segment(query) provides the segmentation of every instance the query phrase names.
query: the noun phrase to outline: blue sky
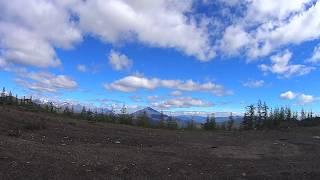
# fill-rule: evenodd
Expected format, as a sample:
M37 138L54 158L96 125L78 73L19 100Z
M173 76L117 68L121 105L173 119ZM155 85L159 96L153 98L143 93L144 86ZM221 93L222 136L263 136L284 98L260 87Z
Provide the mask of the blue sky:
M144 107L150 106L159 110L183 112L242 112L245 106L260 99L267 102L271 106L287 105L297 110L303 107L315 111L320 112L320 98L318 82L319 77L320 49L320 1L316 0L283 1L273 0L268 1L256 0L209 1L203 0L161 0L157 1L135 0L88 0L84 2L75 0L31 0L27 2L16 0L8 1L0 0L0 84L20 95L32 95L39 98L62 102L66 101L88 105L120 108L125 103L131 111Z

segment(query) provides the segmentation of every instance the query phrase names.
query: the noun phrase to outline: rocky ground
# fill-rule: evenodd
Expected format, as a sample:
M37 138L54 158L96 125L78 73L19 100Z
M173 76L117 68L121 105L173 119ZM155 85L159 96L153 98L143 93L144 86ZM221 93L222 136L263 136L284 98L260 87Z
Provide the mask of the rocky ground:
M92 123L64 118L50 114L27 112L11 108L0 107L0 179L88 179L320 179L320 127L306 128L296 128L276 131L224 132L184 131L180 130L176 131L138 128L129 126L101 123Z

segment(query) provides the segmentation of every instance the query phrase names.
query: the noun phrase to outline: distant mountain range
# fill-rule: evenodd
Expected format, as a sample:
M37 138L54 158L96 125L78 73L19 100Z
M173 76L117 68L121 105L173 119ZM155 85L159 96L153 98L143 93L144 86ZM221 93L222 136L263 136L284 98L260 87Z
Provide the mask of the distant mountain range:
M64 102L54 101L50 101L47 99L44 98L40 99L34 99L33 102L37 104L39 104L43 106L48 105L50 105L51 102L53 106L57 108L61 111L65 110L67 107L71 110L73 107L73 111L76 113L81 113L82 110L84 106L78 103ZM107 108L91 108L91 111L97 111L99 113L104 113L106 114L112 112ZM88 108L87 109L88 111Z
M161 119L161 113L159 111L152 109L154 108L148 107L146 108L145 108L141 110L139 110L131 114L135 117L138 117L144 114L144 113L150 118L153 120L158 121ZM169 116L165 114L163 114L163 116L165 120L168 119Z
M135 117L136 117L143 114L144 113L146 113L147 116L153 120L160 120L161 114L160 112L150 107L147 107L147 108L140 110L137 111L131 114ZM193 120L197 123L203 123L206 121L207 117L203 116L187 115L178 115L173 117L179 122L187 122ZM229 117L216 117L216 122L219 123L225 122L229 120ZM241 116L234 116L235 123L240 122L242 121L243 117ZM164 117L166 120L169 116L165 114L164 113Z
M67 108L72 109L72 107L75 113L79 113L83 110L83 105L76 103L67 102L49 101L48 99L42 98L44 99L34 99L33 101L34 103L42 105L42 106L49 105L52 103L54 107L58 108L61 112ZM189 121L194 120L196 124L200 124L205 122L207 117L203 116L191 115L177 115L172 117L178 122L179 126L185 126ZM161 118L161 113L158 111L150 107L149 107L142 109L135 112L131 114L133 117L138 117L144 114L145 113L152 121L156 122L160 120ZM111 112L109 109L105 108L94 108L90 110L92 111L96 111L96 109L98 113L103 113L107 114ZM216 117L216 122L219 124L225 122L230 118L226 117ZM242 121L243 117L241 116L234 116L235 123L238 124ZM169 115L165 114L163 114L163 116L166 121L169 117Z

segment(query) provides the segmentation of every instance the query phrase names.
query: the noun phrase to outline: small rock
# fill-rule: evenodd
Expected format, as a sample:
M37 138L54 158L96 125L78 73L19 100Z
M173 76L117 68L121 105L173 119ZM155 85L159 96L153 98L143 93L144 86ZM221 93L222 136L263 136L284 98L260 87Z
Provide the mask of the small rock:
M242 173L242 175L244 178L247 174L246 173Z
M121 142L119 141L114 141L115 144L121 144Z

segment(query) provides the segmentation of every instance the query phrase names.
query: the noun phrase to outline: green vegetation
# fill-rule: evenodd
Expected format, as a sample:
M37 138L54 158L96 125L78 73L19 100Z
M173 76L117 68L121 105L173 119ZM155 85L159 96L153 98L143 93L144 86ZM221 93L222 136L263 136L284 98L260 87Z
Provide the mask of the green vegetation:
M85 120L92 122L101 122L122 124L138 126L146 128L179 129L177 121L173 116L166 116L162 111L161 113L159 121L153 121L146 112L144 112L136 117L135 117L128 113L125 105L121 108L120 113L116 114L113 108L108 112L98 111L97 109L93 110L83 107L81 112L75 112L73 107L66 106L64 109L58 108L51 102L44 105L37 104L33 102L32 97L28 98L24 97L19 99L17 95L13 96L11 91L7 94L5 88L3 88L0 98L0 105L5 106L15 106L24 110L36 112L44 112L61 116L66 117ZM289 107L285 107L269 108L265 102L263 103L259 100L256 105L252 104L246 107L242 123L241 123L240 127L235 125L235 120L231 112L227 121L217 124L214 113L207 117L206 122L202 124L202 129L209 131L214 130L222 130L231 131L236 129L249 130L277 129L280 128L288 128L296 126L315 126L320 125L320 118L315 116L312 111L306 112L303 108L300 113L292 111ZM187 125L183 129L192 130L199 128L193 118L185 124Z
M315 116L312 111L306 113L303 108L300 113L300 118L298 112L294 112L288 107L277 107L269 110L269 107L264 102L262 105L261 101L258 101L257 105L252 104L246 107L246 110L241 127L244 130L256 130L271 129L288 128L298 126L313 126L320 125L320 118Z
M217 126L215 116L213 113L211 116L207 116L206 122L203 124L203 129L208 130L213 130L217 129Z

